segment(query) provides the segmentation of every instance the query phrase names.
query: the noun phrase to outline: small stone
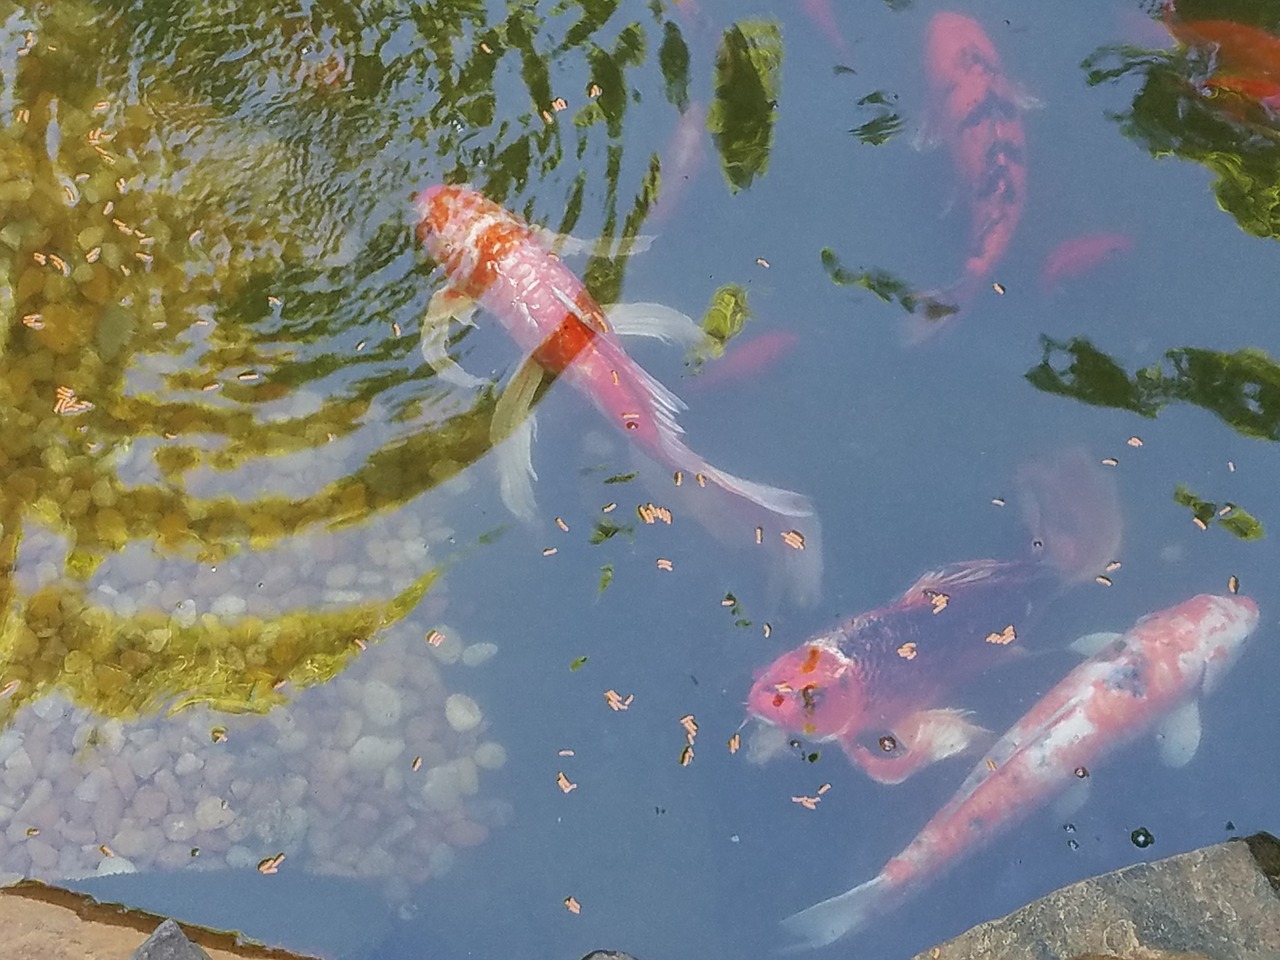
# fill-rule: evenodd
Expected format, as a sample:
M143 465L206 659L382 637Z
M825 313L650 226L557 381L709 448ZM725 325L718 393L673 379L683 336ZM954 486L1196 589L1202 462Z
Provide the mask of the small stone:
M259 859L247 846L235 844L226 852L226 860L227 866L233 869L244 869L257 863Z
M363 736L352 746L349 756L352 771L358 774L379 774L399 756L405 748L404 741L381 737Z
M229 618L241 616L246 611L247 603L245 598L237 595L228 593L220 596L213 600L210 606L210 612L219 618Z
M97 876L105 876L119 874L136 873L137 869L133 862L125 856L103 857L96 869Z
M235 820L235 813L226 806L222 798L210 795L200 800L196 807L195 817L197 825L200 830L217 830L226 827Z
M185 776L201 769L204 765L204 761L193 753L188 751L179 756L173 767L173 772L179 776Z
M474 821L463 819L459 819L446 825L443 832L443 836L446 842L454 847L463 848L477 846L481 844L488 838L489 832L487 827Z
M355 583L358 573L357 567L352 564L341 564L329 569L325 576L325 585L332 589L340 589L348 587Z
M482 712L474 700L465 694L452 694L445 701L445 714L447 722L457 733L464 733L472 730L479 726L483 718Z
M402 700L399 692L388 684L378 680L370 680L364 687L362 702L365 715L373 726L381 728L394 726L400 721L402 713Z
M193 818L184 814L170 814L163 819L162 826L163 832L167 839L176 843L185 843L193 839L198 831L197 826Z
M454 664L460 659L464 646L457 633L453 628L446 625L438 625L431 636L440 635L438 644L428 644L428 647L439 662L446 664Z
M132 858L141 856L148 851L149 839L146 831L136 827L127 827L120 830L109 842L112 850L120 856Z
M471 644L462 651L461 660L464 665L471 667L478 666L493 658L498 652L498 645L488 642Z
M473 754L474 763L483 770L498 770L506 764L507 754L505 748L499 743L494 741L485 741L478 745Z

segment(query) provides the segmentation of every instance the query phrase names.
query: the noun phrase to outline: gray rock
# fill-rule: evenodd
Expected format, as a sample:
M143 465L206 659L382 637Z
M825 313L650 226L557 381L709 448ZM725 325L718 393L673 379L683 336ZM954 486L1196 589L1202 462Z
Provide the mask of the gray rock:
M596 950L583 957L582 960L637 960L629 954L621 952L604 950Z
M998 920L982 924L944 944L918 954L915 960L1182 960L1277 960L1280 956L1280 842L1268 833L1260 833L1150 863L1140 864L1064 887Z
M165 919L132 955L131 960L210 960L209 955L202 949L189 940L178 925L171 919Z

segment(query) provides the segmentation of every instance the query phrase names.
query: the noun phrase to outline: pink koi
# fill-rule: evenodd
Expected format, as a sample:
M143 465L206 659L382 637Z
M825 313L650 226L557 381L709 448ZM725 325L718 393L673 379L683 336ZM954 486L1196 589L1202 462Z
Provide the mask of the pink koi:
M1041 276L1042 291L1048 292L1064 280L1079 276L1097 267L1112 256L1131 250L1133 246L1133 239L1129 234L1100 232L1083 235L1066 240L1056 246L1045 258Z

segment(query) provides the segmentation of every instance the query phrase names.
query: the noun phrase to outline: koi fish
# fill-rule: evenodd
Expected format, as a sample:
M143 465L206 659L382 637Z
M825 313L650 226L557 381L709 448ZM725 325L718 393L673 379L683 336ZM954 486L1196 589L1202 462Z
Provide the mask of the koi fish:
M1164 11L1165 25L1174 38L1188 48L1206 50L1212 57L1212 73L1199 84L1207 91L1229 95L1259 106L1271 117L1280 112L1280 37L1259 28L1226 20L1189 21L1177 19L1174 4L1166 0Z
M986 739L987 733L947 702L957 687L1017 654L1037 608L1067 584L1096 576L1115 555L1120 541L1120 515L1112 478L1078 450L1051 461L1024 466L1018 473L1025 515L1041 549L1039 555L1011 561L984 559L958 563L925 573L891 604L844 620L774 660L756 678L746 701L749 713L766 724L799 734L811 742L837 742L851 761L879 783L896 784L936 761L955 755Z
M552 238L469 187L437 185L416 194L417 237L445 273L447 284L432 297L422 329L423 358L442 378L464 386L483 382L462 372L448 355L446 336L450 319L469 324L478 305L500 321L527 356L496 402L491 431L501 469L503 499L514 514L529 518L533 513L531 446L534 429L530 405L547 377L567 380L650 458L719 489L733 501L736 539L744 543L767 542L785 551L782 566L794 592L803 600L816 595L821 572L820 529L811 501L797 493L741 479L715 467L686 446L676 416L685 405L626 353L619 338L628 334L695 344L704 334L691 318L658 304L616 305L607 313L552 250Z
M1133 239L1129 234L1100 232L1083 235L1066 240L1056 246L1045 258L1041 276L1042 291L1048 292L1064 280L1078 276L1091 270L1118 253L1130 251L1133 246Z
M921 314L907 334L912 343L925 339L966 307L1002 259L1016 231L1024 207L1026 190L1026 148L1020 108L1013 85L1005 74L994 45L978 22L956 12L939 12L929 22L926 34L925 65L935 126L948 145L952 161L967 190L970 213L969 252L962 279L946 291L919 295Z
M729 346L722 357L705 363L689 381L690 389L699 390L752 379L764 374L794 348L799 338L792 331L772 331Z
M1257 605L1248 597L1199 595L1177 606L1142 618L1123 636L1109 635L1104 647L1076 667L993 745L952 797L909 844L871 880L787 918L783 925L806 946L823 946L865 926L869 920L892 909L966 855L994 839L1089 774L1093 766L1121 748L1155 730L1164 762L1177 766L1189 762L1200 742L1199 698L1213 691L1236 661L1259 620Z

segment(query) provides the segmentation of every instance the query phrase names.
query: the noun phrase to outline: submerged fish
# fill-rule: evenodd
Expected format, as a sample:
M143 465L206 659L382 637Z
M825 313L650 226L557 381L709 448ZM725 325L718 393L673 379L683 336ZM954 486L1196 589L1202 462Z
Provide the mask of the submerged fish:
M1177 17L1174 3L1167 1L1164 8L1165 25L1173 37L1188 48L1203 50L1212 58L1212 72L1199 85L1210 94L1222 94L1261 108L1267 117L1274 120L1280 109L1280 37L1260 28L1227 20L1182 20ZM1233 105L1226 104L1223 109L1234 113Z
M1235 662L1258 621L1258 608L1249 598L1200 595L1172 608L1147 616L1075 668L992 746L957 791L902 852L889 860L874 879L788 918L783 925L806 946L823 946L863 927L873 917L887 912L963 857L1005 831L1088 774L1095 763L1155 729L1165 761L1178 766L1191 760L1200 741L1199 698L1212 691Z
M891 604L847 619L776 659L757 676L746 701L749 712L761 720L815 742L837 742L853 762L879 783L899 783L927 765L965 750L987 734L949 703L958 688L987 669L1017 654L1036 608L1056 594L1062 584L1093 577L1117 554L1121 524L1112 478L1082 452L1072 452L1049 462L1026 465L1019 472L1024 511L1040 548L1037 556L1011 561L971 560L925 573Z
M918 316L908 337L915 341L926 338L970 303L982 284L989 279L1010 244L1022 214L1026 190L1026 148L1020 108L1014 87L1004 72L994 45L978 21L958 13L945 11L935 14L928 24L925 47L925 68L932 100L933 126L948 146L954 166L965 186L970 214L969 252L962 279L946 291L919 295Z
M654 460L729 494L734 509L729 539L746 544L763 541L782 554L781 566L794 593L804 600L817 594L821 570L819 527L812 503L800 494L742 479L716 468L686 446L675 416L685 405L627 354L619 337L628 334L696 344L704 334L689 317L657 304L616 305L607 313L551 249L551 238L468 186L432 186L415 196L419 239L446 275L447 284L433 296L423 326L423 357L443 378L468 385L478 382L460 371L447 353L446 335L450 319L468 323L478 305L497 318L527 356L496 403L491 433L501 462L503 499L516 515L533 515L531 447L533 434L532 401L546 377L565 379L592 402L604 416Z
M1133 246L1133 238L1129 234L1114 232L1097 232L1074 237L1059 243L1046 257L1041 272L1041 287L1043 292L1049 292L1061 282L1083 274L1096 267L1113 255L1131 250Z

